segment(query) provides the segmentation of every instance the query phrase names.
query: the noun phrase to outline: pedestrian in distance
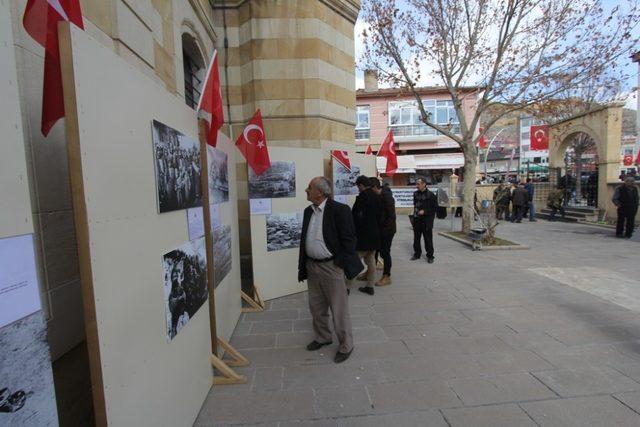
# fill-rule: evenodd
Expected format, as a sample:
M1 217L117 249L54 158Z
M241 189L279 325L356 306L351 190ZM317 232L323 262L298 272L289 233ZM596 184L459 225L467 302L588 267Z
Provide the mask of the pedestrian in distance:
M375 255L376 251L380 250L381 244L382 202L379 195L374 192L371 185L371 180L367 177L363 175L356 178L356 185L359 191L352 209L353 221L355 226L356 240L356 249L357 253L364 261L367 267L366 276L366 286L358 287L359 291L370 295L374 295L374 286L376 279L376 266ZM351 289L353 281L350 280L346 285Z
M565 216L564 203L565 191L562 185L559 185L559 187L550 191L547 200L547 205L552 211L548 219L550 221L556 221L555 216L559 211L563 220Z
M421 258L422 251L421 246L421 240L424 239L425 244L426 258L428 263L434 263L433 230L433 226L437 208L438 207L437 198L432 192L427 189L426 181L422 178L418 178L416 181L417 190L413 193L414 214L413 225L414 236L413 255L411 260L417 260Z
M381 235L380 255L383 261L383 276L374 284L377 286L385 286L391 284L391 269L392 265L391 250L392 241L396 231L396 222L395 201L388 184L381 186L380 181L374 177L371 180L373 190L381 199L382 204Z
M331 199L332 191L330 181L324 177L316 177L311 180L306 190L307 198L312 204L304 210L298 269L298 281L307 280L309 305L315 337L306 347L308 351L314 351L332 343L332 334L329 322L329 309L332 315L334 331L339 341L339 346L334 358L335 363L341 363L348 359L354 348L353 343L352 326L349 311L345 279L352 279L363 270L363 266L355 251L356 241L353 219L349 207Z
M530 222L536 222L535 216L535 212L534 195L535 188L531 178L527 178L526 181L525 188L528 194L528 214Z
M616 187L612 201L617 208L617 214L616 237L622 238L623 237L629 238L633 235L635 217L638 211L639 199L638 188L635 183L634 176L627 176L623 184Z
M517 185L513 192L512 199L514 209L513 220L517 223L521 223L527 206L529 202L529 194L523 185L521 184Z

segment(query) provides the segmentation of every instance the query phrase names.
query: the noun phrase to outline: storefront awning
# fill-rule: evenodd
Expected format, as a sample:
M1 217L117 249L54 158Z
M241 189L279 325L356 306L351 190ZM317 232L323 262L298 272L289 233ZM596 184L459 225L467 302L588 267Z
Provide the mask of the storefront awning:
M404 155L402 156L398 156L398 168L396 173L416 173L416 165L415 156L411 155ZM379 173L384 173L386 169L386 158L382 157L376 157L376 165Z
M424 154L414 155L415 159L415 168L420 170L443 169L455 169L464 166L464 157L463 153L439 153L437 154Z

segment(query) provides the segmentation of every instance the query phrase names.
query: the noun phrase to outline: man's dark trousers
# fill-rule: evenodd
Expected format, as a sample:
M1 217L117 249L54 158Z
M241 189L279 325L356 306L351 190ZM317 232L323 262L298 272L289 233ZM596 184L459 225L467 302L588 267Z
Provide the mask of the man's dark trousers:
M380 255L382 259L384 264L383 275L390 276L392 261L390 253L393 238L394 234L387 235L383 234L381 236L381 240Z
M426 226L429 219L416 216L414 219L413 229L414 231L414 254L416 257L420 257L422 253L421 244L421 239L424 238L427 258L433 258L434 254L432 228Z
M632 208L626 207L618 207L617 212L618 215L616 229L616 235L622 236L625 224L626 223L625 237L631 237L633 232L635 217L637 210Z

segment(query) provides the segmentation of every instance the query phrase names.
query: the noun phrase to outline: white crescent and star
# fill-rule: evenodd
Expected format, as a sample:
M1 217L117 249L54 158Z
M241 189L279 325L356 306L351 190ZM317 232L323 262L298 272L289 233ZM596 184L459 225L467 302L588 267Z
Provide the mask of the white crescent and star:
M250 124L245 127L245 128L243 132L243 136L245 140L248 144L252 144L248 137L249 132L253 130L256 130L260 132L261 136L257 143L257 147L259 148L263 148L264 146L264 134L261 128L258 126L254 124Z
M546 134L543 130L539 129L534 134L536 140L540 141L546 138Z

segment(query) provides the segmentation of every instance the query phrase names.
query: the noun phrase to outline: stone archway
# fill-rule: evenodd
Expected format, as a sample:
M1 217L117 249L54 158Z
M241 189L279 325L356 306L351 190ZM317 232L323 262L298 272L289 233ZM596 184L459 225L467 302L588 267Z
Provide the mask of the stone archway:
M594 140L597 148L598 184L598 209L607 210L609 201L607 184L618 181L620 158L622 123L622 110L623 104L612 104L570 117L550 125L549 160L549 169L550 180L553 185L557 184L558 171L564 167L564 154L572 142L575 135L579 133L587 134Z

